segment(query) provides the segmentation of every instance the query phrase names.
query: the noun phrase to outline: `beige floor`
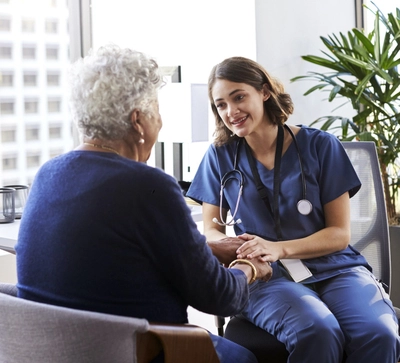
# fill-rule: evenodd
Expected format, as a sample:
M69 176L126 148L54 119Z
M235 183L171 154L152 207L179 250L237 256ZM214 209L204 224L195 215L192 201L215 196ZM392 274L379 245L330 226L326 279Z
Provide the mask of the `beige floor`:
M16 275L16 256L5 252L0 252L0 281L3 282L12 283L16 283L17 280Z

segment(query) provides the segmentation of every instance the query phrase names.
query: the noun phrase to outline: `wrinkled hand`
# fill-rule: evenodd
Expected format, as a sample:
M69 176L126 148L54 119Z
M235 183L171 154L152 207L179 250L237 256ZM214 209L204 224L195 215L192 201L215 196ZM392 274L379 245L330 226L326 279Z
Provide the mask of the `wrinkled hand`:
M228 237L217 241L209 241L207 242L213 253L218 259L222 263L227 267L233 260L237 259L237 249L243 244L243 240L239 238L235 237Z
M272 276L273 272L273 270L269 262L262 261L261 259L257 257L258 258L249 259L249 261L253 263L257 270L257 278L266 282L269 281Z
M237 258L246 258L250 260L257 258L262 261L267 262L274 262L281 258L282 252L282 247L280 243L268 241L262 238L255 235L245 234L238 236L239 240L246 241L236 250Z

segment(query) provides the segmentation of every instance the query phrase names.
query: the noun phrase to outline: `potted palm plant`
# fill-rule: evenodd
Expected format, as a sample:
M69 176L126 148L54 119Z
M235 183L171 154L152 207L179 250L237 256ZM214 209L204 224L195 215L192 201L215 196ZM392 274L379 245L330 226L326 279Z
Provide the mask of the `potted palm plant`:
M386 17L377 7L376 10L367 9L374 13L375 19L373 30L369 33L359 29L352 29L345 34L333 35L326 37L320 37L327 50L323 52L323 56L307 55L302 57L304 60L325 68L320 72L310 72L305 75L294 78L290 81L312 80L318 83L306 91L305 96L317 91L328 91L328 102L340 97L351 104L355 112L353 117L334 115L323 116L314 121L311 125L318 124L321 129L337 134L340 139L344 141L359 140L375 142L381 169L387 209L390 224L395 224L397 219L396 202L400 185L399 169L400 139L400 79L398 68L400 61L400 11L397 7L395 14L389 13Z

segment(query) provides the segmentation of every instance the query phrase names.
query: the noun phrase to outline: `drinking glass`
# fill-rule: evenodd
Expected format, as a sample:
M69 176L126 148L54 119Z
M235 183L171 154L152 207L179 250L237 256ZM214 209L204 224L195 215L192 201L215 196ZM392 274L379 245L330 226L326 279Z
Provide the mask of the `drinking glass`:
M15 219L20 219L22 215L27 199L29 191L29 186L27 185L7 185L3 187L6 188L11 188L15 189L14 197L15 201Z
M9 223L14 222L15 216L15 189L7 187L4 187L0 188L0 223Z

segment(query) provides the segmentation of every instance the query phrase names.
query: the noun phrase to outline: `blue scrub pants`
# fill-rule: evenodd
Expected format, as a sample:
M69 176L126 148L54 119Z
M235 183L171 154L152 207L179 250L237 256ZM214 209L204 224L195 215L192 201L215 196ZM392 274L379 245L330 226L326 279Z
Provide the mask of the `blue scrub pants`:
M220 363L257 363L257 360L255 356L252 352L241 346L224 338L210 333L210 336L212 340L218 356Z
M379 362L394 363L399 361L400 351L400 343L397 317L389 297L373 275L365 267L354 267L336 276L309 286L294 282L283 276L266 283L258 281L250 286L251 293L249 303L243 314L245 318L277 337L278 340L284 343L289 353L288 363L320 362L327 363L342 363L344 352L347 357L346 363L375 363Z

